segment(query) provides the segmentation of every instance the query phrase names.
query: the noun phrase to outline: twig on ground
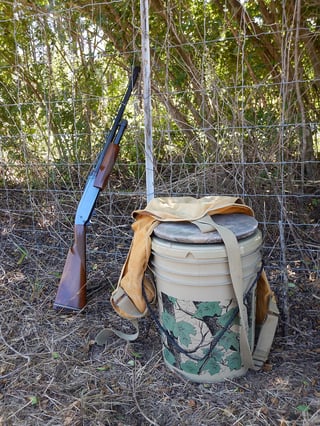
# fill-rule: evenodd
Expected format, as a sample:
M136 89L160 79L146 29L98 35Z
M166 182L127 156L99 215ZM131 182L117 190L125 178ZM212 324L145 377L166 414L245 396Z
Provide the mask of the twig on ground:
M141 408L137 398L136 391L136 362L134 368L133 372L132 389L132 390L135 403L140 413L150 424L155 426L159 426L158 423L157 423L152 420L145 414Z
M2 331L0 326L0 337L5 346L11 350L17 355L26 359L27 359L28 363L30 363L31 359L29 355L22 354L22 353L18 351L14 348L8 343L7 343L2 334Z

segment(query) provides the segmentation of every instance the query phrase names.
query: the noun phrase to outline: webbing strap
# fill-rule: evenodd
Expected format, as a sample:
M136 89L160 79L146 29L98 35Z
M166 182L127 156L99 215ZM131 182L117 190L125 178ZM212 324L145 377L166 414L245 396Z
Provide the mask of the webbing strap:
M241 256L238 241L234 233L229 229L214 222L211 216L207 215L200 219L191 223L193 223L198 226L201 232L209 232L215 230L219 233L224 243L228 259L231 279L239 310L240 322L240 353L243 364L246 368L253 368L253 361L252 354L248 338L248 321L247 312L243 300L244 293Z
M265 320L261 327L258 339L255 350L253 354L254 368L255 370L259 370L267 360L269 355L270 350L274 337L278 322L279 312L274 296L271 296L269 300L269 307L267 315Z
M127 294L123 289L123 288L119 286L114 294L111 300L112 305L116 305L119 312L125 312L126 315L129 320L133 319L133 320L141 318L145 316L146 312L146 311L142 313L138 310L133 302Z
M201 219L193 222L203 232L209 232L213 230L218 231L225 245L229 263L230 273L235 294L239 308L240 320L243 325L240 329L240 353L245 366L258 370L261 368L268 358L278 323L279 312L276 301L273 294L269 300L269 306L267 315L260 329L258 340L252 356L247 334L248 330L247 314L243 303L242 272L242 266L240 252L238 242L232 231L214 222L211 216L207 215Z
M105 328L100 331L96 336L95 339L95 343L100 346L107 345L109 342L109 338L110 338L115 335L126 341L134 341L138 338L139 334L139 329L138 320L130 320L131 323L135 329L135 333L125 333L119 330L112 328Z
M104 328L96 335L95 339L95 343L101 346L106 345L110 336L115 335L126 341L134 341L138 338L139 334L139 330L138 319L145 315L146 313L141 314L132 301L122 288L119 286L112 302L117 304L119 310L124 312L130 316L130 322L135 330L133 333L126 333L116 329L112 328Z

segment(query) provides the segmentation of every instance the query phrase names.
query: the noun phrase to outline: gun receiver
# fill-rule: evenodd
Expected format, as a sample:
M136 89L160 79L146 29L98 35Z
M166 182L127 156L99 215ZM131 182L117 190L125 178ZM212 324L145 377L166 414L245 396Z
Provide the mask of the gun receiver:
M54 308L69 311L77 311L82 309L86 304L86 284L87 280L86 273L86 226L90 220L92 214L99 194L106 186L110 175L118 155L120 142L128 123L122 118L125 108L137 79L140 71L140 67L135 67L127 89L112 127L106 138L104 146L95 165L89 175L80 201L77 208L74 227L74 242L71 248L69 249L54 303Z

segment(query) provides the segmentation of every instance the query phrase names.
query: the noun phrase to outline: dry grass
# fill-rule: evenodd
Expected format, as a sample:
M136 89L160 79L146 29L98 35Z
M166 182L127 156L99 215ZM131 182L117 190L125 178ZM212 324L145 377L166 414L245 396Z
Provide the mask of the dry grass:
M109 302L110 291L117 280L121 263L116 261L115 246L106 247L105 236L93 243L107 252L113 250L112 262L100 253L91 254L90 263L99 267L91 268L89 278L89 303L82 313L74 315L61 315L52 310L52 305L56 292L58 275L62 270L65 258L65 248L58 250L56 242L62 231L54 233L53 228L46 224L46 232L34 234L24 230L33 228L24 217L17 226L17 221L7 215L2 217L0 281L0 425L61 425L65 426L95 425L130 426L157 425L161 426L192 425L320 425L320 362L319 313L320 283L315 280L309 280L305 273L298 274L289 295L291 311L287 337L282 337L283 323L279 328L268 363L262 372L250 372L243 377L214 384L199 384L188 382L168 370L162 360L160 339L150 317L141 321L141 335L135 343L127 343L114 336L107 348L94 345L94 337L101 328L110 325L121 326L122 322L113 311ZM128 229L119 224L120 231L124 236ZM126 251L127 245L119 244L118 250ZM271 284L276 288L277 282Z

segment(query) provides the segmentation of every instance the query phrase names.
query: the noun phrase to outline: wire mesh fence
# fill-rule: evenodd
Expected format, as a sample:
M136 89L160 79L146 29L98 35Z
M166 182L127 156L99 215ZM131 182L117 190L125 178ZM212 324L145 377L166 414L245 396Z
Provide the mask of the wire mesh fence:
M178 196L233 195L242 197L253 208L264 234L264 262L273 287L280 296L285 311L288 304L288 288L297 284L311 287L319 282L320 245L320 204L319 63L318 59L319 21L315 5L308 8L297 2L259 9L256 2L190 2L189 8L181 1L150 1L150 36L152 83L153 152L155 196ZM89 171L102 145L105 129L110 126L128 74L141 57L139 8L135 1L79 2L75 5L67 2L26 2L10 1L1 5L2 46L0 50L0 115L2 123L0 134L0 157L1 273L9 280L27 279L30 284L25 290L35 297L42 293L50 300L61 272L67 251L72 242L74 214ZM88 234L88 281L93 290L99 285L114 286L129 248L131 239L131 212L146 205L143 111L143 86L141 78L128 107L129 127L121 145L120 155L106 190L101 194Z

